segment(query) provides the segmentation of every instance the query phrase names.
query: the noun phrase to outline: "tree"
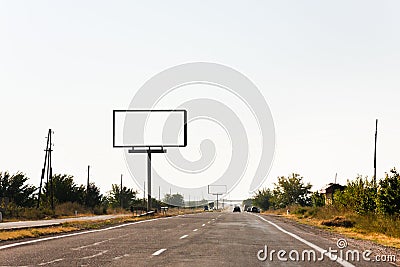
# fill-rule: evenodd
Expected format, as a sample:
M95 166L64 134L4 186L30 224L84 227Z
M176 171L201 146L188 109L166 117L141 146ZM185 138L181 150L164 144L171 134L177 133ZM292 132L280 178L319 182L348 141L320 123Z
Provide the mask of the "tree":
M100 189L93 183L89 183L89 187L87 189L86 187L85 198L85 203L87 207L93 208L101 205L102 196L100 193Z
M311 196L311 202L313 207L321 207L325 205L325 199L324 195L318 192L313 192Z
M131 205L132 206L136 205L140 202L136 199L137 191L134 190L126 187L122 187L122 192L120 186L116 184L112 184L112 189L108 193L107 199L109 204L112 208L116 208L121 207L124 209L129 209Z
M70 175L65 175L57 174L53 176L53 189L54 199L57 204L68 202L76 202L80 204L84 204L85 200L85 188L82 184L81 186L76 185L73 179L74 177ZM47 201L50 196L50 188L51 184L49 180L48 184L46 181L44 188L44 195L47 196Z
M359 175L355 180L347 182L347 187L343 191L339 191L335 192L334 197L335 201L335 205L356 211L357 213L364 214L372 212L375 212L376 208L377 189L375 184L373 180L369 181L368 177L364 178Z
M276 203L278 207L282 208L286 207L290 205L297 204L303 206L310 205L310 190L312 186L311 184L304 185L303 178L298 174L294 173L287 177L281 176L283 177L278 177L278 181L275 185L273 192L273 194L276 198Z
M263 190L258 190L253 198L252 204L259 207L264 210L268 210L269 208L273 206L273 194L270 189L261 189Z
M164 197L164 198L163 202L168 204L172 206L180 207L184 206L184 197L180 194L176 193L178 194L166 194Z
M378 204L378 208L380 212L390 215L400 215L400 176L396 169L393 169L389 172L393 175L386 174L385 179L380 180L379 184L378 199L377 197Z
M0 198L8 198L10 202L12 202L16 205L22 207L30 207L34 206L35 199L33 194L36 189L34 186L27 184L29 178L22 173L18 172L12 176L8 172L0 173Z

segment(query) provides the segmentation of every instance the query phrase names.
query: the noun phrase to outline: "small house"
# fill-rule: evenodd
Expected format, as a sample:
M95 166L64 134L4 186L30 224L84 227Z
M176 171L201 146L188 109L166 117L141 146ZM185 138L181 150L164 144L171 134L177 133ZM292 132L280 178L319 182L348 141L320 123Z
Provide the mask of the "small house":
M319 192L324 195L325 199L325 205L331 205L334 201L334 193L339 190L339 191L343 191L345 188L346 187L336 183L329 183L329 184L322 188Z

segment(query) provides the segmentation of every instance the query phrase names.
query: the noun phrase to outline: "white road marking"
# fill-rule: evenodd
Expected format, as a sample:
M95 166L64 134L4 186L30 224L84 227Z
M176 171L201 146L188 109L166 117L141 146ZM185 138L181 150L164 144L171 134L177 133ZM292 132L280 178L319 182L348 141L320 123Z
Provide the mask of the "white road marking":
M206 224L202 224L203 228L205 225Z
M112 259L117 260L124 258L122 257L127 257L130 255L128 254L123 254L125 255L115 257Z
M90 247L99 245L106 242L113 240L115 238L111 238L106 240L105 240L97 242L96 242L92 244L87 245L75 248L71 248L71 250L79 250Z
M259 215L254 215L267 222L282 232L287 234L307 245L319 252L322 253L328 257L333 261L335 261L341 265L347 267L355 267L354 265L347 261L341 258L337 255L332 255L332 253L328 252L320 247L288 231L284 229L272 222L266 219Z
M208 221L208 225L210 222L211 221Z
M0 246L0 250L25 245L32 244L40 242L69 237L87 234L106 231L124 227L137 224L155 221L160 220L165 220L181 216L179 215L177 216L158 218L128 223L109 227L101 229L90 230L82 232L77 232L69 234L66 234L58 236L54 236L43 238L32 240L14 243L13 243L6 245Z
M192 230L195 232L199 230L197 229Z
M65 259L62 258L58 259L51 261L43 263L37 264L40 266L42 266L58 262L63 260Z
M97 257L102 255L108 252L108 250L104 250L98 253L93 255L80 258L81 259L89 259Z
M184 239L184 238L188 237L188 235L184 235L180 237L180 239Z
M161 249L157 251L152 254L153 256L157 256L161 254L162 253L168 249Z

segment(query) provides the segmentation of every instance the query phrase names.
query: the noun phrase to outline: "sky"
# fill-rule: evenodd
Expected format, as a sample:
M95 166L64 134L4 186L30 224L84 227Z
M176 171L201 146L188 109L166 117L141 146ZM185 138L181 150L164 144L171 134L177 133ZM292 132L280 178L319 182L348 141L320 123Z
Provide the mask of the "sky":
M379 119L378 150L378 179L395 166L399 169L400 133L400 74L399 1L362 1L125 1L0 1L0 171L25 172L33 185L38 185L44 158L45 138L49 128L54 130L53 172L73 174L78 184L86 183L87 165L91 165L91 179L106 193L123 173L125 186L137 188L127 168L122 150L112 148L112 109L125 109L137 91L147 80L165 69L188 62L213 62L231 67L244 74L257 85L270 107L275 122L276 148L274 161L263 187L272 187L278 176L286 176L293 172L298 173L317 190L333 180L337 172L339 184L360 174L373 176L373 162L375 119Z

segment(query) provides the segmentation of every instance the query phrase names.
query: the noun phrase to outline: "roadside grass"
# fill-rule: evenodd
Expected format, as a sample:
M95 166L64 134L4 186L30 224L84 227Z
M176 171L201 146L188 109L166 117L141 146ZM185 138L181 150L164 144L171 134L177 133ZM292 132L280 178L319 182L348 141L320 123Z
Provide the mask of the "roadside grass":
M17 230L9 231L1 231L0 234L0 240L3 241L13 240L25 238L33 238L48 235L63 233L79 230L80 229L72 227L64 226L56 226L58 227L38 228L33 228Z
M400 249L400 218L393 217L377 214L359 214L347 210L339 209L330 205L331 206L317 207L303 207L293 206L289 208L291 214L287 214L285 210L268 211L265 213L279 215L294 220L301 223L318 227L330 231L342 234L351 238L372 241L379 244Z
M5 241L16 240L26 238L34 238L43 236L52 235L83 230L98 229L109 226L138 221L141 221L155 218L176 216L178 215L198 213L203 211L200 209L195 210L191 209L171 209L166 213L168 214L156 213L154 215L142 216L141 217L135 216L131 216L115 218L105 220L89 221L77 221L67 222L57 226L38 228L31 228L16 230L0 230L0 241Z

